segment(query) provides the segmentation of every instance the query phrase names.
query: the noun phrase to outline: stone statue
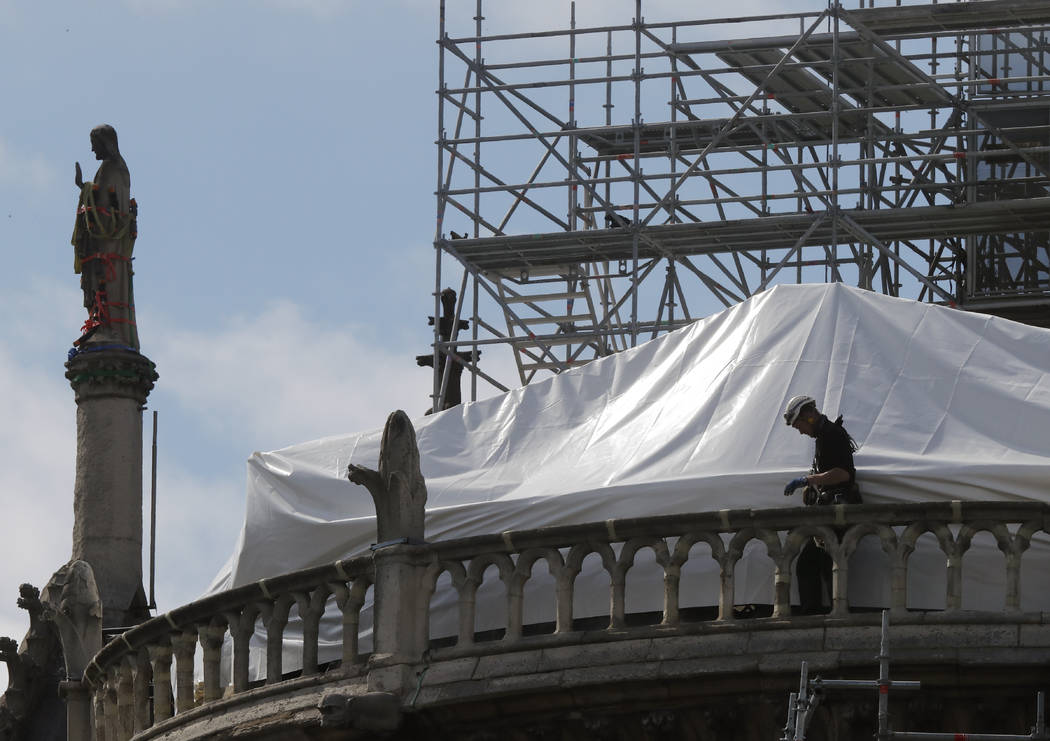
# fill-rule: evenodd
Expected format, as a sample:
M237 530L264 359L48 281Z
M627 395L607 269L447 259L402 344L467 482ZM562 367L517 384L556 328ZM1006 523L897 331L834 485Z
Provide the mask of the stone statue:
M118 149L117 134L112 126L102 125L93 129L90 135L92 150L101 162L93 180L85 183L79 162L75 163L75 184L80 192L72 240L74 248L74 271L80 274L84 305L89 314L79 343L94 335L95 341L120 344L138 351L139 345L135 316L132 282L132 254L137 233L137 204L130 194L130 173Z
M86 561L74 560L62 567L52 576L41 597L47 616L55 625L60 635L68 679L79 680L88 664L102 646L102 605L92 569Z
M442 316L436 320L432 317L428 317L430 327L438 321L438 335L442 341L447 342L452 339L454 326L457 330L465 330L469 328L468 320L455 320L455 309L457 297L456 291L447 287L439 294L442 307ZM464 367L463 363L440 352L438 360L438 379L443 377L447 361L452 362L442 411L458 405L462 402L461 385L461 378ZM478 349L464 354L457 346L453 352L471 362L477 363L481 353ZM417 365L421 367L433 367L433 353L416 356ZM433 407L428 413L433 412Z
M379 457L378 471L350 464L347 471L348 479L353 483L366 486L373 498L377 517L377 543L401 540L414 544L423 543L425 506L427 495L425 482L420 469L419 453L413 427L405 412L398 410L389 415L383 433Z
M0 741L16 741L27 738L49 741L64 738L61 734L64 724L63 708L57 692L61 678L61 648L53 625L49 620L39 598L39 591L30 584L21 584L17 605L29 613L30 627L21 645L9 637L0 637L0 660L7 664L8 686L0 700Z
M0 638L0 660L7 664L8 682L8 688L4 695L3 709L9 713L15 719L20 719L28 713L28 703L26 697L29 693L29 686L31 682L34 668L18 651L18 643L13 639L5 636Z

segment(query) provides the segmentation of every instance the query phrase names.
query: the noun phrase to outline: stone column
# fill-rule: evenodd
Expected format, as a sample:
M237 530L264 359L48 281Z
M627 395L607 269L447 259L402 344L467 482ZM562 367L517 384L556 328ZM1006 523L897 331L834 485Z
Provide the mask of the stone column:
M426 487L420 468L419 453L414 429L406 414L398 409L388 417L381 442L378 471L353 464L348 465L348 478L353 483L366 486L374 500L377 516L377 544L372 548L375 571L374 598L374 649L369 661L368 687L370 691L406 694L414 679L413 665L420 661L427 646L427 626L429 607L429 590L423 590L423 580L431 559L431 552L424 542Z
M87 561L92 567L102 601L104 627L128 626L148 616L142 584L142 412L148 394L158 377L153 362L139 353L125 348L89 341L66 364L66 376L74 389L77 408L77 454L74 493L74 522L72 558Z
M59 694L66 701L67 709L67 726L66 735L67 741L92 741L91 703L92 699L89 689L82 680L67 680L59 682Z
M396 544L379 548L373 553L376 575L374 590L374 649L369 661L368 690L404 694L411 688L415 679L414 665L420 662L428 644L427 623L430 592L423 589L423 581L427 568L431 561L430 550L425 546Z

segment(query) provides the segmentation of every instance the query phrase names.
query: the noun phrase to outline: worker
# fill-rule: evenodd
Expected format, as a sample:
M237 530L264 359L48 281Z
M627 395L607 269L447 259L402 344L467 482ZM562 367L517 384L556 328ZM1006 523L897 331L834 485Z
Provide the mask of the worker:
M858 446L842 425L842 416L833 421L821 413L812 397L800 395L792 398L787 404L784 414L786 424L815 440L815 451L811 472L790 481L784 489L784 496L790 496L798 489L805 486L803 500L805 505L861 504L860 490L856 483L856 472L853 455ZM824 594L826 589L830 606L832 583L832 560L820 538L811 538L803 548L796 565L801 610L805 614L821 614L831 610L824 603Z

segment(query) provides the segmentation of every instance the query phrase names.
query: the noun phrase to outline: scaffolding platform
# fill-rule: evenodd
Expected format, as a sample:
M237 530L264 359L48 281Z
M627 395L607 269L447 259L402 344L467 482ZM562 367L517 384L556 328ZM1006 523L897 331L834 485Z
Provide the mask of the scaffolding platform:
M832 224L823 214L779 214L766 217L727 221L673 224L648 227L638 247L638 258L642 260L711 254L748 253L824 245L830 241ZM513 276L543 268L593 262L616 262L633 259L634 236L630 227L621 228L456 240L447 243L444 248L463 262L483 272ZM1050 197L1017 200L985 202L961 206L932 206L893 210L852 210L843 212L843 216L887 242L950 238L962 234L995 234L1007 231L1050 231Z
M980 0L967 2L922 4L900 6L890 5L846 11L846 17L861 23L871 31L885 37L893 37L899 34L927 37L937 33L980 30L992 30L1050 24L1050 6L1043 0Z

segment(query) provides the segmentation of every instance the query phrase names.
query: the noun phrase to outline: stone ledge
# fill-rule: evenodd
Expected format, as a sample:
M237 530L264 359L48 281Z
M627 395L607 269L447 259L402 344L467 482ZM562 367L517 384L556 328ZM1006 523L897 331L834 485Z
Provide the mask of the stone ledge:
M890 637L890 647L906 648L938 646L943 647L1017 647L1019 643L1019 627L1012 625L899 625L891 628Z
M632 687L665 694L692 681L762 685L796 682L801 662L805 659L813 675L873 678L877 673L878 629L868 615L859 621L816 620L806 627L770 629L771 622L784 627L784 621L738 623L699 634L692 633L677 637L654 633L648 638L597 642L595 633L586 634L587 641L578 645L539 646L500 653L488 645L483 655L454 657L405 668L420 679L419 690L402 697L407 712L467 705L476 714L483 706L526 705L535 697L555 698L571 707L584 707L597 688L630 693ZM1030 620L1007 620L1003 623L979 624L970 616L963 620L932 620L917 614L915 622L892 625L890 637L892 662L906 673L921 666L929 676L964 677L968 669L1041 670L1050 662L1050 627ZM134 740L163 739L183 741L234 736L238 731L304 728L318 725L317 704L326 693L364 694L367 678L337 671L265 686L185 712L137 735Z
M532 636L518 640L510 647L501 640L476 643L464 648L449 646L432 650L432 657L436 662L459 658L498 655L544 649L565 648L577 649L586 646L608 646L623 642L651 641L654 647L659 646L661 639L673 638L679 640L690 638L702 643L716 638L732 642L731 635L746 641L763 641L762 635L792 631L798 636L813 630L825 630L824 649L833 650L854 647L843 644L843 640L854 641L853 637L844 632L867 628L867 632L858 634L858 645L868 645L877 650L881 616L879 612L851 613L843 617L819 616L796 616L789 618L764 618L741 620L683 623L676 626L656 625L621 631L611 630L580 631ZM1050 613L995 613L972 611L916 611L891 615L891 634L898 631L898 626L930 627L937 626L980 626L985 629L1016 626L1031 630L1043 628L1050 637ZM958 645L972 645L973 638L967 638L965 630L958 634L964 642ZM1041 645L1050 645L1049 638L1039 640Z
M822 627L817 629L809 628L793 628L776 631L766 631L753 633L750 637L747 648L747 652L763 654L774 652L793 651L822 651L825 647L825 629Z
M1044 625L1021 625L1019 641L1021 646L1050 646L1050 625L1042 624Z
M426 666L425 680L432 683L450 683L472 679L476 672L479 664L486 657L478 658L468 657L433 663Z
M149 739L179 741L194 741L214 738L218 733L236 737L238 728L260 730L318 725L320 717L317 707L322 697L330 693L359 695L367 693L367 678L363 676L348 677L337 670L329 673L289 680L275 685L267 685L209 703L178 714L135 735L135 741L145 741Z
M702 658L716 656L725 656L738 655L746 653L751 635L747 633L719 634L701 636L692 635L670 640L663 639L652 641L649 657L657 660L677 659L686 656Z

